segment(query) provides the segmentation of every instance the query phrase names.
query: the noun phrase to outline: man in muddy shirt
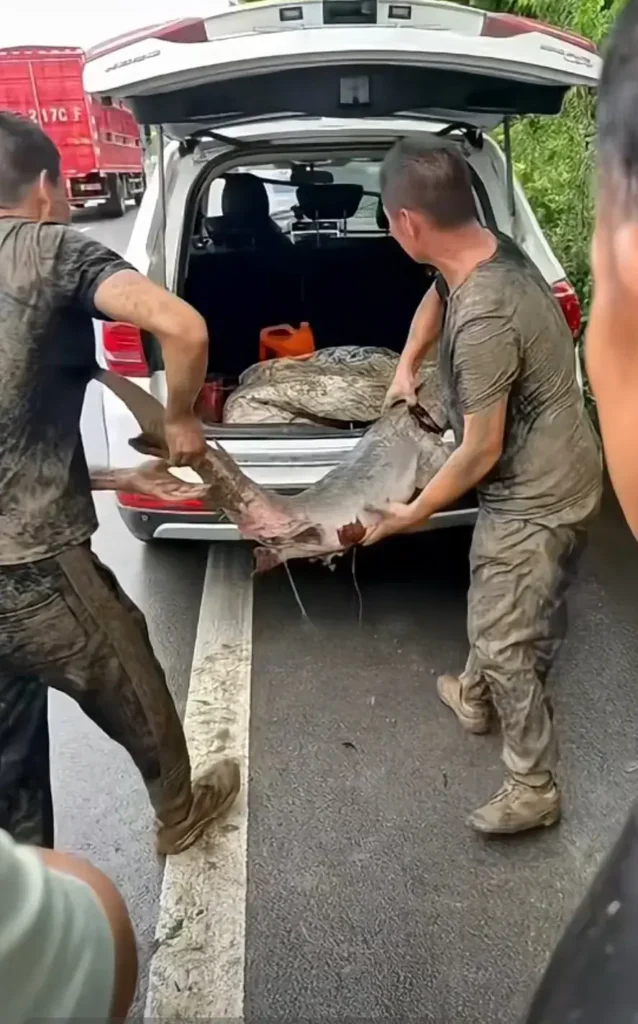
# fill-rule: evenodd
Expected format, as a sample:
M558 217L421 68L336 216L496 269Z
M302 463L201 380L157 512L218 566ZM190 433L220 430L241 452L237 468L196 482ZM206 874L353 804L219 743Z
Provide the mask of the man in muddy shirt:
M193 309L147 280L113 252L67 226L70 216L56 147L37 126L5 113L0 118L0 826L19 840L42 846L53 846L47 714L47 686L68 692L104 731L128 750L145 780L158 821L158 850L176 853L191 844L238 791L237 768L224 761L191 788L189 759L182 728L161 668L152 651L143 616L122 591L108 569L92 554L89 541L97 526L89 476L80 436L80 420L86 386L97 369L92 318L122 320L154 333L162 348L168 387L165 433L171 459L177 464L202 451L205 444L201 426L192 409L206 373L208 342L205 323Z
M502 726L506 782L491 800L472 814L469 822L482 833L510 833L556 822L561 810L555 775L557 755L551 712L544 691L545 679L566 631L566 592L584 546L588 524L597 511L601 493L601 460L596 438L586 413L576 378L574 345L563 314L538 270L511 240L493 235L478 222L466 161L450 147L430 151L408 141L398 144L387 157L382 170L382 197L393 235L413 259L435 266L439 276L418 309L387 400L414 399L415 372L430 346L438 340L443 391L457 443L456 451L414 502L391 507L365 540L370 544L392 533L413 531L476 486L480 510L471 549L471 581L468 599L469 660L460 676L443 676L437 681L439 696L469 732L487 733L494 708Z

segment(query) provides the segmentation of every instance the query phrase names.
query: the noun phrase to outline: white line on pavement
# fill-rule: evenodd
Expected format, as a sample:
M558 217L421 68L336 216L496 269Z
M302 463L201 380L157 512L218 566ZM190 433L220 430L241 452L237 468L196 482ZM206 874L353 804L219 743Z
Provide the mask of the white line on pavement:
M243 1017L247 864L247 800L252 630L252 563L250 550L243 543L213 544L209 550L184 725L195 776L216 758L229 755L239 757L242 774L242 793L229 818L187 852L168 859L162 889L155 952L151 962L145 1018L174 1021L200 1019L241 1021Z

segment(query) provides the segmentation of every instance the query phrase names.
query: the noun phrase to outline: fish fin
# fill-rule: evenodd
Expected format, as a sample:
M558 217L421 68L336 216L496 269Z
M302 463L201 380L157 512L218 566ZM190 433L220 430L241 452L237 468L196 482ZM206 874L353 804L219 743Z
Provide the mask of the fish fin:
M166 459L168 455L168 450L166 446L160 438L143 433L136 437L129 439L129 446L133 448L138 453L155 457L155 458Z
M99 366L94 375L95 379L112 391L127 407L137 421L143 433L152 436L162 436L165 410L163 406L155 396L141 388L131 380Z
M254 575L269 571L281 563L282 560L279 552L267 547L258 546L253 551L255 562Z

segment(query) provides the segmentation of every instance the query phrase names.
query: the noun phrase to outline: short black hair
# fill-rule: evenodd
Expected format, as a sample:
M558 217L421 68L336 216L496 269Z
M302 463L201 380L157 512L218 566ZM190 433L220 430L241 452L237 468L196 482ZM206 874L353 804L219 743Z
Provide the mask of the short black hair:
M60 155L55 145L39 126L32 122L6 111L0 111L0 208L11 209L20 205L29 189L38 179L43 170L54 185L58 183L60 176Z
M599 154L602 165L611 166L625 180L628 186L638 185L638 121L636 115L638 108L638 0L630 0L617 19L605 46L603 68L598 93L597 114Z
M404 139L395 144L386 156L381 168L380 181L383 206L391 215L402 209L417 211L425 215L442 229L460 227L478 218L472 189L469 168L464 158L449 146L434 148L412 139Z

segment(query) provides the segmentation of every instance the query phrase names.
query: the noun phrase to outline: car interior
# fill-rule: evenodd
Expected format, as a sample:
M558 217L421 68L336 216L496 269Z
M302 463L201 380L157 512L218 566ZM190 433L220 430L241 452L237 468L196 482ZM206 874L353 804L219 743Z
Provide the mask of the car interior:
M401 351L415 310L431 280L433 270L414 263L391 237L377 188L366 188L364 170L375 185L378 179L379 162L341 165L333 171L292 165L287 180L268 178L268 168L232 171L224 176L218 214L209 215L204 194L195 218L183 291L184 298L198 309L207 321L211 342L209 372L234 378L259 359L259 332L269 325L310 323L317 349L341 345L380 346ZM273 212L273 198L280 208Z

